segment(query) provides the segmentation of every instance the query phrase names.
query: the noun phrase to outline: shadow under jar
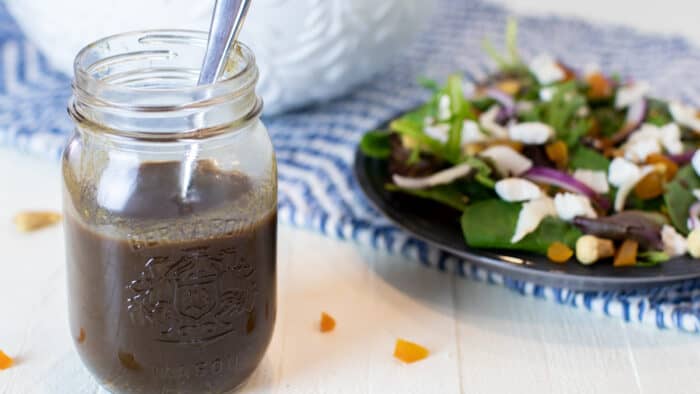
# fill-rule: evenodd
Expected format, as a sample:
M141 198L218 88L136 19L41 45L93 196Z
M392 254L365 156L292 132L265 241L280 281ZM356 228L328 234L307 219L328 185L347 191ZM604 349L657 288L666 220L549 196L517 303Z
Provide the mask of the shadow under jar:
M276 164L271 140L259 118L262 104L255 92L258 73L253 54L243 45L234 50L223 78L213 85L195 86L207 39L206 33L183 31L147 31L112 36L87 46L76 57L72 100L68 109L77 126L64 152L63 165L69 316L76 349L86 367L105 388L118 393L225 392L241 385L261 361L271 337L276 313Z

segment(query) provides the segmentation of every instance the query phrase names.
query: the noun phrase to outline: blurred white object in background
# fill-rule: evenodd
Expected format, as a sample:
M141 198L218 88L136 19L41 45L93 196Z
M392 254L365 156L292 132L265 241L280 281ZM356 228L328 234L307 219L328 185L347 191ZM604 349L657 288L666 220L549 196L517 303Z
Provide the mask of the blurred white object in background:
M421 24L428 16L433 2L420 0L257 0L252 5L241 40L250 46L256 55L261 74L259 89L265 101L266 113L270 114L338 96L385 68L391 61L410 41ZM6 0L7 7L30 39L43 51L54 66L71 75L74 55L83 46L104 36L132 30L174 28L208 30L214 0Z

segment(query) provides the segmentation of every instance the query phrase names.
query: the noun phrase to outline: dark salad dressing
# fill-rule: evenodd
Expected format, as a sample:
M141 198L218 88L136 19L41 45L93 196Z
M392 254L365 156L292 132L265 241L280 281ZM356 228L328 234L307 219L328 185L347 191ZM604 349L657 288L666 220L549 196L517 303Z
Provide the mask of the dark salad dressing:
M241 208L252 187L248 178L238 173L222 171L210 162L199 161L192 173L192 180L185 198L181 197L179 187L181 164L176 162L146 163L131 171L126 188L124 182L106 182L94 192L108 196L109 206L87 207L74 203L81 216L69 213L66 222L70 324L79 354L92 373L111 391L133 393L187 392L223 392L237 387L250 375L262 358L272 335L276 309L276 214L274 210L260 217L250 217ZM93 220L105 222L97 226L83 224L86 211ZM113 231L114 227L127 231ZM119 189L110 190L110 184Z

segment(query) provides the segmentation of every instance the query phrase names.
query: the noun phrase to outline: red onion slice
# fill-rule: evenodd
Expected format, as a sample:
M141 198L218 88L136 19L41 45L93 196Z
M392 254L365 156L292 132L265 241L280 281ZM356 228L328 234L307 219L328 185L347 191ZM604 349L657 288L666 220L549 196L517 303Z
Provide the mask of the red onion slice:
M693 157L696 152L696 150L691 150L675 155L668 155L669 158L677 164L682 165L684 165L690 163Z
M630 134L639 129L643 122L645 121L648 110L648 103L646 99L641 99L631 105L628 109L625 122L621 130L620 130L611 137L611 140L615 145L625 140Z
M555 169L544 167L533 167L522 176L528 179L537 182L552 185L568 191L581 194L586 196L590 199L602 209L606 211L610 209L610 201L605 197L598 194L589 187L566 173Z
M689 211L689 215L688 219L687 224L688 229L692 231L693 230L700 227L700 201L697 201L690 206Z
M500 104L502 108L505 113L505 117L509 119L515 115L516 111L516 106L515 102L511 96L504 92L496 88L488 88L486 91L486 95L491 98L495 100Z

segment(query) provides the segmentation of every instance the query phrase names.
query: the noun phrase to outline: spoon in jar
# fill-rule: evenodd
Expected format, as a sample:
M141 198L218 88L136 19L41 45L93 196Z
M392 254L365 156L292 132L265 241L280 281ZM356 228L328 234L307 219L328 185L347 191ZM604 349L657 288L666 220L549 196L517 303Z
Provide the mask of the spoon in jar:
M250 6L251 0L216 0L210 26L208 41L197 85L206 85L215 83L223 74L228 62L230 52L234 47ZM194 143L189 148L182 166L180 187L182 201L186 201L195 162L199 152L199 143ZM203 127L203 119L199 118L195 120L195 126Z

